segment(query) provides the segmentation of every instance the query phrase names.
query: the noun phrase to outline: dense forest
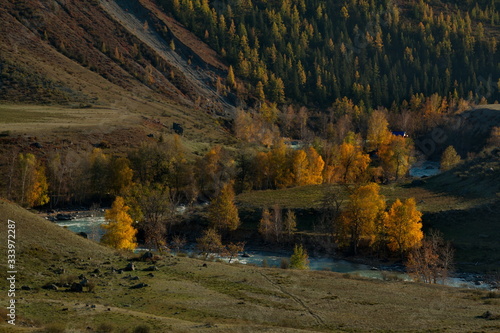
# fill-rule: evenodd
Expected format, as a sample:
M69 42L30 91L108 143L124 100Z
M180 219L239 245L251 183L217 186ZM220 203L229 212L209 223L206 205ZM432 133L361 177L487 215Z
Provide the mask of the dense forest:
M263 0L217 1L199 0L159 0L165 9L222 55L231 66L228 82L232 80L232 72L249 84L244 89L257 99L280 103L287 101L304 105L329 106L336 100L346 96L356 104L367 108L397 105L417 94L467 98L479 100L483 98L490 102L500 98L498 90L500 71L500 56L496 38L500 20L499 3L494 0L470 1L428 1L355 0L343 1L301 0L267 1Z

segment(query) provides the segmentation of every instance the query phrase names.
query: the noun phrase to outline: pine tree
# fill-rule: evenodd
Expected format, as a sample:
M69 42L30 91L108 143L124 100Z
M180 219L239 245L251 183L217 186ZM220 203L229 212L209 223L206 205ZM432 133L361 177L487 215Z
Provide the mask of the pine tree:
M203 236L197 239L197 246L200 251L205 254L205 260L209 254L219 254L223 251L223 247L220 234L214 229L212 228L206 230L203 235Z

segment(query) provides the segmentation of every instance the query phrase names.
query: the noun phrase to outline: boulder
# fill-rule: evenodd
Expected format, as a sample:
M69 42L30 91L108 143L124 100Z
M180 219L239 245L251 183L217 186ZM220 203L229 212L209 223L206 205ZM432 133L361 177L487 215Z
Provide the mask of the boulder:
M130 289L138 289L146 287L148 287L148 285L144 283L141 283L137 284L133 286L130 287Z
M152 260L154 256L152 252L148 251L146 252L141 256L141 260L145 261L148 260Z
M146 271L151 271L149 272L155 271L159 271L158 267L156 266L151 266L143 270Z
M125 267L124 271L135 271L136 268L135 267L134 263L130 263Z
M48 290L56 290L56 292L59 288L54 284L50 283L45 285L41 288Z
M79 283L76 283L76 282L72 284L70 288L70 291L75 292L83 292L83 285Z

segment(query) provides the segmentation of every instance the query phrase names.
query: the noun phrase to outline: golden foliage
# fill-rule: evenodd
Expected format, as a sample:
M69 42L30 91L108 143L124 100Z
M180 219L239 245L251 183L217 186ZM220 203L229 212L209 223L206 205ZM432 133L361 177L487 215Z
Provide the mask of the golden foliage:
M228 230L233 231L237 229L240 224L240 220L238 214L238 210L234 202L235 195L232 183L227 183L222 189L219 194L212 202L209 208L209 219L213 228L220 230Z
M380 147L379 154L381 160L382 166L387 177L398 179L407 173L411 164L411 160L414 147L413 148L413 143L410 139L399 136L392 135L389 143Z
M133 250L137 246L135 237L138 231L133 226L133 221L128 213L129 207L125 205L124 199L121 197L116 197L111 208L105 211L105 218L108 223L101 226L106 232L101 239L101 243L117 249Z
M391 133L388 129L388 123L386 115L383 111L379 110L375 110L371 115L368 123L369 125L367 135L367 145L369 150L374 150L378 149L383 145L387 144L391 138Z
M332 178L345 183L354 183L361 179L366 172L370 162L368 154L363 153L362 148L358 145L345 142L339 146L334 163L334 171L335 177Z
M345 209L342 213L339 220L338 236L340 244L344 246L350 245L354 253L356 253L361 240L366 239L371 245L376 238L376 223L381 217L386 205L384 196L379 194L379 186L375 183L371 183L367 185L358 187L349 197L349 201Z
M33 154L28 153L24 154L20 153L18 157L19 160L18 165L20 172L20 200L21 204L28 207L40 206L49 202L48 189L48 184L45 172L45 167L43 167Z
M422 225L421 221L422 213L417 210L416 203L414 198L410 198L402 202L398 199L395 201L385 216L385 227L388 238L388 246L391 251L399 251L401 254L413 248L420 246L423 238Z

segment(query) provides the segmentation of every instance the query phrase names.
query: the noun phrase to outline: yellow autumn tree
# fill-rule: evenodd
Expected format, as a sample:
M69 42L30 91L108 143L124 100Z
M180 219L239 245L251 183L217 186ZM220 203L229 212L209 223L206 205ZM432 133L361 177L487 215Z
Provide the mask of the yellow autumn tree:
M368 154L364 154L360 146L352 143L344 142L339 147L335 162L335 166L337 177L339 180L345 183L350 183L357 182L365 173L369 165L370 161Z
M321 184L323 181L323 171L325 164L324 160L314 147L308 147L306 151L308 162L308 184Z
M422 213L417 209L415 200L414 198L410 198L402 202L398 199L394 202L386 215L384 220L385 229L388 239L388 246L391 251L399 251L401 255L415 247L419 247L423 238L422 225L421 221Z
M133 221L128 213L129 207L125 205L125 200L121 197L116 197L116 198L112 205L111 209L106 210L105 215L105 220L109 223L100 226L106 231L101 240L101 243L116 249L132 250L136 248L136 237L137 231L133 226Z
M236 81L234 71L232 66L230 64L229 68L228 73L226 80L227 85L232 88L236 88Z
M32 153L23 154L21 153L18 157L19 182L19 200L21 205L29 207L41 206L49 202L48 189L48 182L45 173L45 169Z
M221 190L219 194L212 202L209 208L209 219L213 228L220 230L226 230L233 231L237 229L240 224L240 220L238 214L238 210L234 202L235 196L232 181L224 186Z
M347 204L338 221L337 232L338 240L341 246L350 246L354 254L357 254L361 240L366 240L370 246L374 242L376 235L376 225L381 218L386 205L384 196L379 193L379 186L375 183L371 183L364 186L361 186L354 190L350 196Z
M379 151L382 166L387 178L395 178L396 180L406 175L411 164L412 155L414 148L412 140L401 136L392 135L389 143L381 147Z
M374 110L370 117L368 130L367 135L367 146L369 150L375 150L379 149L382 145L386 144L390 141L391 133L388 129L388 123L386 115L383 111L379 110Z
M27 195L27 200L28 206L32 207L41 206L49 202L50 199L48 195L48 189L49 187L45 171L45 167L40 166L34 170L34 181L30 191L28 191Z
M308 184L308 169L309 165L308 164L307 155L304 150L299 150L294 153L292 165L293 165L293 172L294 184L300 186Z

